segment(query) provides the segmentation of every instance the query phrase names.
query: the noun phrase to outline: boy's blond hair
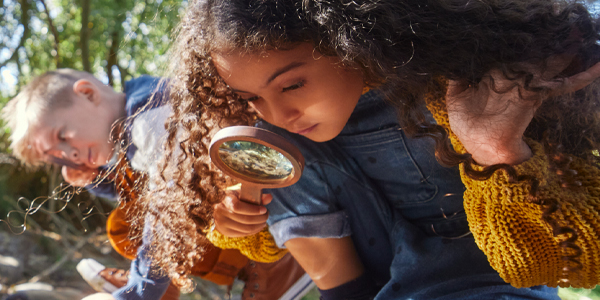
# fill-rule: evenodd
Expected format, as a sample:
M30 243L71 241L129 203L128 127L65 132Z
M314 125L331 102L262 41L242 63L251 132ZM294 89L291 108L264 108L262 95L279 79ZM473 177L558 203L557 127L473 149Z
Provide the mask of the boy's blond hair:
M45 113L51 112L58 108L65 108L71 105L75 94L73 90L74 83L81 79L89 80L101 86L105 86L101 82L92 75L86 72L69 69L58 69L53 71L49 71L35 78L25 86L21 90L15 97L8 102L2 110L2 116L7 125L10 130L10 148L15 156L27 165L39 165L42 159L41 154L36 151L31 145L30 137L31 129Z

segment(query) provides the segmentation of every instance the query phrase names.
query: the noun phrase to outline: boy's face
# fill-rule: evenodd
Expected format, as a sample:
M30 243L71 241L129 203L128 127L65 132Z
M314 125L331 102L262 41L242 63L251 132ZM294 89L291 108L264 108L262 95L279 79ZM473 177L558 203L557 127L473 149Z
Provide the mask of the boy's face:
M338 58L324 56L314 50L312 44L307 43L286 51L269 51L261 55L254 55L237 52L212 54L213 61L219 74L230 87L243 98L249 100L251 105L265 121L294 133L300 134L314 141L321 142L332 139L339 134L347 122L363 91L363 79L361 71L345 68L341 65Z
M37 123L32 126L30 138L32 147L37 151L41 158L47 161L49 156L66 159L84 167L95 169L107 163L113 153L113 145L110 139L111 128L115 120L111 119L110 113L106 110L98 99L99 95L94 94L97 90L90 92L89 90L85 92L76 91L71 105L63 108L50 109L39 118Z

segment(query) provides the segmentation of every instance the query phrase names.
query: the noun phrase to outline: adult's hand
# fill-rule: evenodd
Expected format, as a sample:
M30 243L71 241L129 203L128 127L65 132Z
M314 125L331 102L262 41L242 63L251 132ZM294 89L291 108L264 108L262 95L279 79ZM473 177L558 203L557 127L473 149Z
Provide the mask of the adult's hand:
M544 73L535 74L536 67L532 65L526 67L534 74L534 78L530 85L536 87L547 87L549 91L540 93L518 88L523 82L515 82L504 77L500 70L491 70L476 87L468 86L458 81L450 81L446 97L446 101L449 117L450 127L476 162L482 165L490 165L503 163L510 164L518 164L530 158L532 154L530 149L523 140L523 134L531 121L537 109L547 97L559 95L575 91L588 85L600 76L600 62L585 71L561 80L551 80L559 73L566 68L573 58L569 56L557 56L550 59Z

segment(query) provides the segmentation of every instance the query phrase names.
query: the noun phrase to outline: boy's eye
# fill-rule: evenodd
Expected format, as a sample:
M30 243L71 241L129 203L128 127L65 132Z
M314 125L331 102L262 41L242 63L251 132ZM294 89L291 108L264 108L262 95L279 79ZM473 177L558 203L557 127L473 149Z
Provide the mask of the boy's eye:
M290 86L286 87L283 88L282 92L284 92L297 89L303 87L304 85L304 81L301 81L297 83Z
M57 134L57 137L59 141L66 141L66 138L64 130L60 130Z

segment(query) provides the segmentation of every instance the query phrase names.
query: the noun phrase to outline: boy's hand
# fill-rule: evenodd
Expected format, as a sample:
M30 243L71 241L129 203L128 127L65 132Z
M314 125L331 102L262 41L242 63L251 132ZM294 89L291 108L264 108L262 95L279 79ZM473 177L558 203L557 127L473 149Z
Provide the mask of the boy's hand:
M266 226L266 222L268 218L268 213L266 207L247 203L239 199L239 192L234 190L229 190L224 200L220 203L214 206L214 213L215 229L226 236L233 237L243 237L258 233ZM263 194L262 199L264 206L272 201L272 196L268 194Z
M542 104L546 97L559 95L576 91L588 85L600 76L600 62L583 72L576 74L561 81L556 81L551 79L567 67L573 57L557 56L550 59L549 66L544 74L536 74L534 65L530 67L534 76L531 86L545 87L550 89L549 93L541 94L523 90L516 86L514 81L505 78L499 70L492 70L479 84L477 88L468 86L456 81L450 81L446 97L446 101L449 117L450 127L476 162L482 165L490 165L503 163L510 164L518 164L530 158L532 154L528 146L523 139L523 134L531 121L538 107Z
M61 172L63 177L65 181L74 186L80 187L84 187L89 184L92 183L98 174L98 169L91 169L79 170L70 168L66 166L63 166Z

